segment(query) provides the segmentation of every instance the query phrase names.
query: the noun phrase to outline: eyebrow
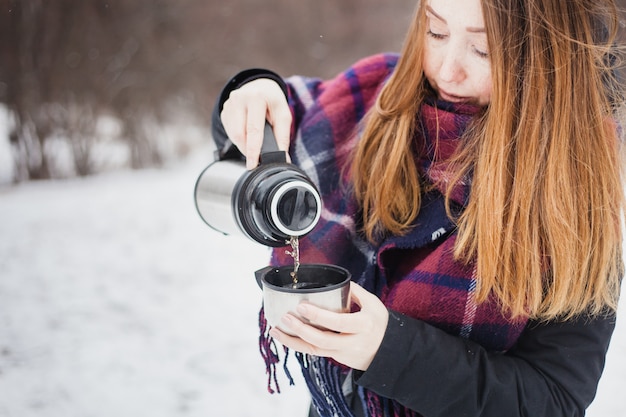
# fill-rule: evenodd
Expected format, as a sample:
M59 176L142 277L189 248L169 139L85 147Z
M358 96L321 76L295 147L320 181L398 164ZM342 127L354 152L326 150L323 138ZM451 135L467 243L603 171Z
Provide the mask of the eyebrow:
M433 15L436 18L444 23L448 24L447 23L446 19L445 19L433 10L431 6L427 5L429 6L426 6L427 11ZM486 33L486 30L483 26L482 28L476 27L468 27L465 29L469 32L476 33Z

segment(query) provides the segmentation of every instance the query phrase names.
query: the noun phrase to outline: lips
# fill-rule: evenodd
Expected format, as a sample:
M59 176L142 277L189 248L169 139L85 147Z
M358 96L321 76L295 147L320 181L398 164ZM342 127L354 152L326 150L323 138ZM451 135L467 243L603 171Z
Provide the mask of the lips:
M470 101L471 98L462 96L455 95L447 92L445 90L439 89L439 95L442 100L455 103L458 102L465 102Z

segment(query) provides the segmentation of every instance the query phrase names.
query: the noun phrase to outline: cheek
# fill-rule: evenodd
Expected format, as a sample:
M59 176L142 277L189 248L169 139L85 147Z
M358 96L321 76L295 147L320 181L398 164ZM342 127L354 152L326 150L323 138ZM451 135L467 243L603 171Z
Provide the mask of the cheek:
M478 95L480 105L488 105L491 99L492 87L492 79L490 73L484 75L477 81L476 88Z
M432 82L434 79L438 71L438 66L439 68L437 57L433 50L427 46L424 48L423 65L423 71L427 79Z

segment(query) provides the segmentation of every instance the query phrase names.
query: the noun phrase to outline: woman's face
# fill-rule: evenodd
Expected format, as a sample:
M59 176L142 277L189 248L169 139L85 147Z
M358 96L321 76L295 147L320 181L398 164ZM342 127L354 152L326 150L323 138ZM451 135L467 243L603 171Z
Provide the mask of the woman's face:
M491 100L491 73L488 46L480 0L427 0L426 9L426 37L424 53L424 73L430 84L437 92L440 99L451 102L465 102L486 106Z

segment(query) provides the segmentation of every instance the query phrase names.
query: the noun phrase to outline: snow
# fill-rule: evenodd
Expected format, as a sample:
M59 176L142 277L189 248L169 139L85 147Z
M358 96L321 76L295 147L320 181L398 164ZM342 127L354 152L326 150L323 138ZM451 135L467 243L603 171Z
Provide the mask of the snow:
M86 179L29 183L0 190L0 417L141 416L163 417L186 416L305 416L308 402L303 382L292 388L283 378L281 395L268 395L264 365L258 352L257 314L262 296L252 273L267 264L268 250L243 238L221 235L208 228L197 215L193 202L193 186L207 157L175 169L111 173Z
M120 171L83 179L28 183L0 188L0 417L132 417L146 415L157 417L255 416L260 417L305 417L309 399L300 376L291 388L283 376L281 380L282 395L268 395L264 365L258 352L256 319L261 295L252 273L267 264L268 249L241 237L219 235L206 226L196 214L192 196L195 180L210 155L200 151L183 164L160 170ZM620 396L626 381L626 302L622 307L597 398L588 413L589 417L626 417L626 403ZM293 375L299 374L294 360L291 367Z

